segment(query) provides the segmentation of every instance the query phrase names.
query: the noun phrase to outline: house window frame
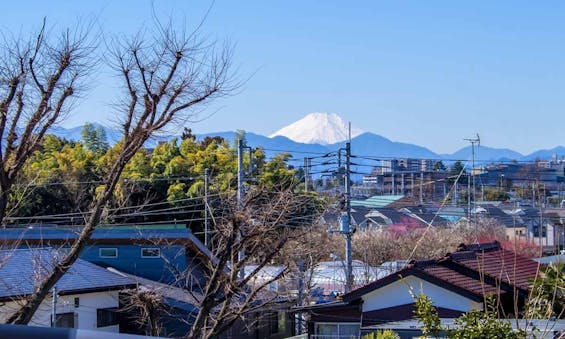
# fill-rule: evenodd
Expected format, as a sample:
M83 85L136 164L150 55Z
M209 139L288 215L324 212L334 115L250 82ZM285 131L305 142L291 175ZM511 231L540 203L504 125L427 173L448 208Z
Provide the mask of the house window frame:
M161 257L161 253L160 248L156 247L147 247L145 248L141 248L140 252L141 254L141 258L149 258L147 259L155 258L159 258ZM144 251L148 251L146 250L153 251L157 251L157 255L144 255Z
M118 248L114 247L102 247L104 248L99 248L99 257L102 258L118 258ZM105 250L113 250L115 253L115 255L104 255L101 253Z
M354 325L358 326L359 329L358 336L361 332L361 326L360 322L315 322L314 325L315 336L330 336L333 338L339 338L346 337L346 334L341 334L340 330L340 326L343 325ZM337 334L333 335L327 335L319 334L318 331L318 326L321 325L336 325L337 327ZM347 334L347 338L349 337Z

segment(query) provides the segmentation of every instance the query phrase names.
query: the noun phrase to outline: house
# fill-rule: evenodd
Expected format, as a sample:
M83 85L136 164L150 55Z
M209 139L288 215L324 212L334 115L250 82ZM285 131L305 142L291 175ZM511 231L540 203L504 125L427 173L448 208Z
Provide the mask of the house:
M400 212L392 208L376 208L367 215L367 223L366 221L367 228L374 228L384 230L390 229L394 231L403 233L408 230L426 227L426 224L420 219L408 214Z
M442 217L437 213L439 209L431 206L424 206L421 205L417 206L407 206L399 210L403 213L422 222L426 225L431 225L435 227L439 227L444 228L451 226L451 222Z
M519 314L528 295L529 279L535 276L538 270L538 263L503 249L498 242L479 244L461 245L457 251L437 259L410 262L407 266L397 272L375 281L344 295L341 300L330 303L306 306L297 309L298 313L309 313L308 332L315 335L351 335L378 324L395 321L407 320L413 318L414 302L413 295L424 293L429 296L438 310L439 316L443 318L453 318L472 310L483 309L485 296L492 295L499 297L501 308L507 315Z
M351 214L350 225L355 228L362 228L366 227L367 221L366 215L371 212L371 208L364 206L352 206L351 210ZM336 208L328 208L322 215L320 218L320 222L330 227L339 227L339 220L342 213Z
M188 283L195 286L202 285L203 281L186 281L186 271L197 272L191 275L191 279L196 279L203 274L198 274L197 270L203 269L204 263L213 259L209 250L183 225L146 225L144 226L106 226L96 228L87 245L80 255L80 258L104 267L113 267L124 272L156 281L181 285ZM48 246L57 247L63 247L70 246L77 238L81 228L32 226L27 228L9 228L0 230L0 247L5 248L32 248Z
M52 295L45 299L33 317L29 325L48 327L52 325L52 314L55 313L55 326L112 332L119 332L119 317L117 311L119 307L119 296L121 291L136 287L135 282L128 278L114 273L79 258L55 285L55 302ZM30 295L46 275L53 269L56 259L62 255L61 251L49 248L36 248L32 249L0 250L0 322L5 323L7 319L25 300L26 296Z
M544 220L549 223L553 226L554 234L553 238L554 240L554 245L556 249L561 250L565 249L565 209L561 208L556 208L554 209L546 209L544 212Z
M526 206L522 206L509 211L509 213L512 217L512 222L520 228L519 230L524 233L526 239L538 245L544 249L544 252L553 252L555 246L559 246L559 244L563 239L563 228L560 223L561 221L556 212L544 213L538 208ZM520 236L524 236L521 232Z

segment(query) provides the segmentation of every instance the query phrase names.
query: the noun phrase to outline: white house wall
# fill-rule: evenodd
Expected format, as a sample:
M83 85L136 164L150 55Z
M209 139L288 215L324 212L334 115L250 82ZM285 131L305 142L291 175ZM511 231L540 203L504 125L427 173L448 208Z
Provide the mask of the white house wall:
M410 294L410 288L417 296L422 292L431 298L434 306L467 312L473 309L482 309L482 304L478 303L444 288L437 286L417 277L412 276L408 276L369 293L363 296L363 312L367 312L396 306L414 303L414 300Z
M109 292L101 292L71 295L59 296L56 310L57 314L73 312L79 315L74 328L112 332L119 333L119 325L97 328L97 309L106 308L114 308L119 306L118 291L111 291ZM28 325L49 327L51 324L52 298L50 297L44 300ZM18 307L17 302L8 302L4 304L0 304L0 322L5 323L7 319ZM74 298L79 297L79 307L74 308Z

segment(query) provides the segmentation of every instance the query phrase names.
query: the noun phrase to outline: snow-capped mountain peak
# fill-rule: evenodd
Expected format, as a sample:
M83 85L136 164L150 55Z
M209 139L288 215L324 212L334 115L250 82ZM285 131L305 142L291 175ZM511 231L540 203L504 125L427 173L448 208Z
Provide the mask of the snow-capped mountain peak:
M316 143L326 145L348 140L348 123L338 115L334 113L310 113L303 118L277 131L268 137L272 138L278 136L284 136L296 142L312 144ZM361 129L351 126L351 138L364 133Z

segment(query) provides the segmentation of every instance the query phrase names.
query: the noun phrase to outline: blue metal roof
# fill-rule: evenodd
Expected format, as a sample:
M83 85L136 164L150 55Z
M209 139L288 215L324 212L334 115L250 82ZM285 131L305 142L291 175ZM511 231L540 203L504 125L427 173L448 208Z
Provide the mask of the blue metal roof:
M63 251L50 248L25 249L5 250L0 251L0 294L0 298L23 296L31 294L38 285L54 267L56 261L64 255ZM78 259L64 276L57 282L56 286L58 293L69 293L87 290L120 289L128 285L134 285L135 281L83 260Z
M95 230L91 237L92 240L111 239L129 239L136 240L162 238L163 239L195 239L189 229L168 229L126 228L108 228L102 227ZM72 240L77 238L81 230L80 228L58 228L54 227L44 228L41 227L37 228L9 228L0 230L0 241L5 240Z
M405 197L402 195L376 195L378 196L373 196L365 200L351 200L351 206L364 206L372 208L376 208L385 207Z

